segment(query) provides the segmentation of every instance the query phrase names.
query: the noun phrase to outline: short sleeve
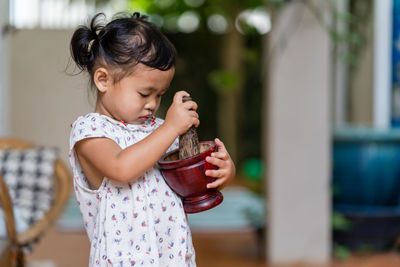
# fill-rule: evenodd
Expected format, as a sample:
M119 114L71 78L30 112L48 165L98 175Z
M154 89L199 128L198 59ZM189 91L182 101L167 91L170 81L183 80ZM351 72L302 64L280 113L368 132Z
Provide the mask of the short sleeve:
M82 170L79 162L76 156L74 148L75 144L80 141L89 138L108 138L114 141L118 144L120 139L116 133L115 126L110 123L104 118L97 114L92 113L83 117L79 117L72 125L70 137L70 146L69 157L71 166L73 171L74 177L75 182L87 191L90 191L88 182Z
M75 144L80 141L84 139L91 138L97 138L102 137L111 139L117 141L118 138L112 133L116 131L115 130L112 125L103 118L94 114L89 114L84 117L80 117L73 123L71 131L70 140L70 150L72 151Z

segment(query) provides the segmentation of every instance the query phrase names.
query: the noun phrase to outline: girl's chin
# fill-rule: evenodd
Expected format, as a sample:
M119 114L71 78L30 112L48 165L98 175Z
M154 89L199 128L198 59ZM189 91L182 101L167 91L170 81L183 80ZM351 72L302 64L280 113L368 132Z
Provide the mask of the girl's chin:
M152 117L145 116L147 117L139 117L133 120L129 121L124 121L125 123L130 124L142 124L150 119Z

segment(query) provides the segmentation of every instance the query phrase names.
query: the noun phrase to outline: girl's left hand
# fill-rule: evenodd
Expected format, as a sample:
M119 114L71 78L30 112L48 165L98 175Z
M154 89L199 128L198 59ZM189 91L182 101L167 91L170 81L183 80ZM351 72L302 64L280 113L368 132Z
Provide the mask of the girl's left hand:
M207 188L217 188L220 190L224 188L228 184L232 181L235 176L235 166L233 162L222 141L217 138L216 137L215 142L217 146L217 152L213 152L210 157L206 157L206 161L211 164L216 166L219 168L216 170L207 170L205 173L206 176L217 178L214 182L207 184Z

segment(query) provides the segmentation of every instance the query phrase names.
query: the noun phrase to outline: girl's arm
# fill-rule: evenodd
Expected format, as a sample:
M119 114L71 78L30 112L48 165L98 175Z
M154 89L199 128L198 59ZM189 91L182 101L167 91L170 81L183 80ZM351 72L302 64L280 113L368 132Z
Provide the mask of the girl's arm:
M113 141L107 138L89 138L78 142L75 146L75 150L79 160L92 186L98 187L104 177L121 182L126 182L131 181L141 176L146 171L156 164L156 163L179 135L183 134L193 125L198 126L199 122L198 115L195 111L198 106L192 101L182 103L182 97L189 94L183 91L181 91L175 94L173 102L167 113L164 124L159 127L151 134L139 142L123 149Z

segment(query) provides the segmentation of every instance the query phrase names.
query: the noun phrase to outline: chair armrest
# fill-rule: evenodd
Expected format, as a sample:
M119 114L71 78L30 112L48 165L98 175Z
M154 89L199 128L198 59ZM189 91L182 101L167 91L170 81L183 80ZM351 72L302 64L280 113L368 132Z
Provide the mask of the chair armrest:
M11 199L9 194L8 189L4 181L2 176L0 174L0 201L3 211L6 228L7 235L12 244L16 244L17 242L17 235L15 225L15 220L13 212L13 207Z

